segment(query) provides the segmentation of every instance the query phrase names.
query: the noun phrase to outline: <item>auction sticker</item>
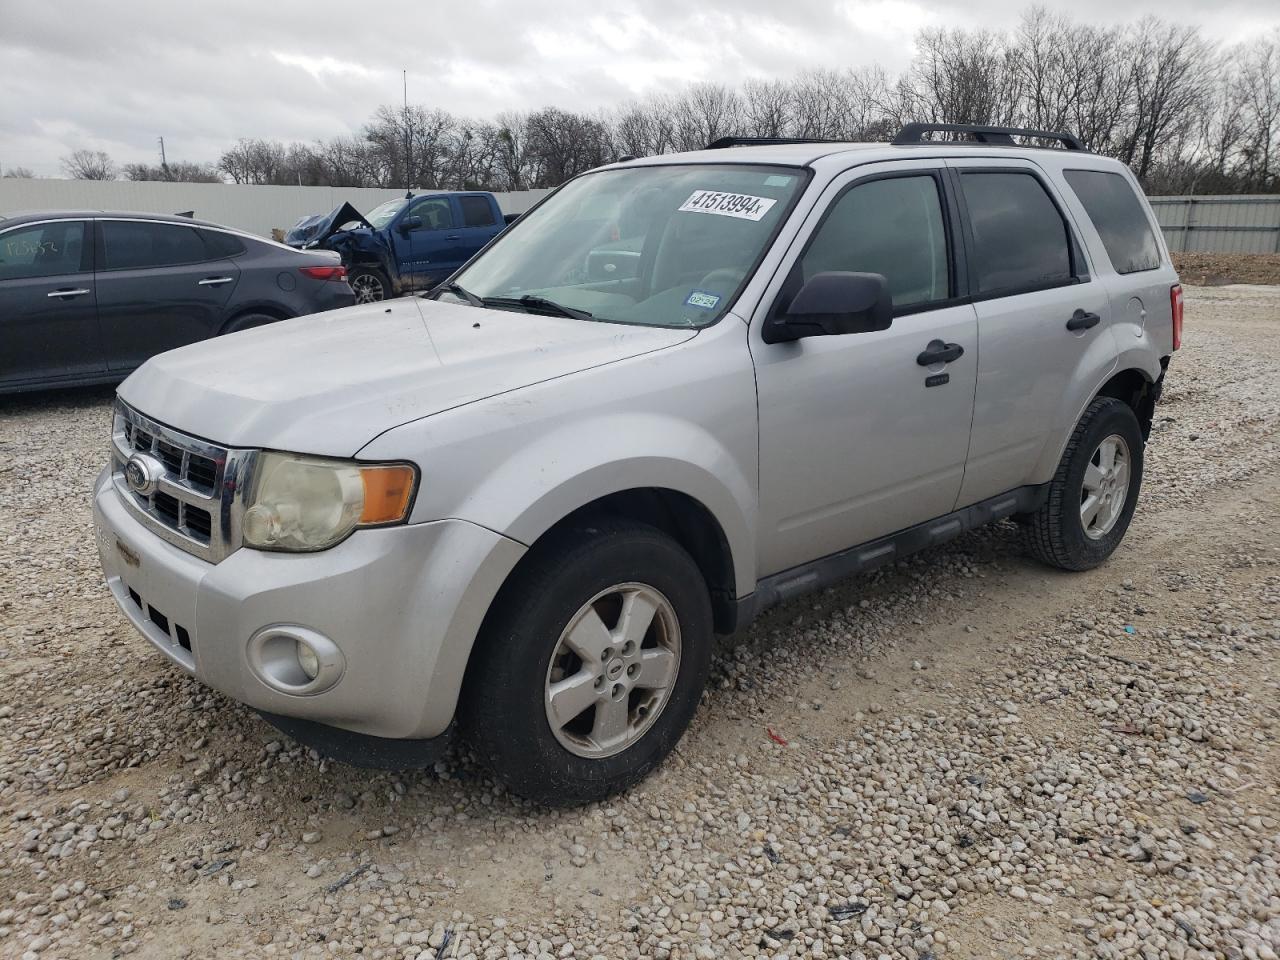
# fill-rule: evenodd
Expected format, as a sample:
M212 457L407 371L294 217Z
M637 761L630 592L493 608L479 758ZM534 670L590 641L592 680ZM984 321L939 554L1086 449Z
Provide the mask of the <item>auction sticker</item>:
M678 208L678 212L693 212L725 216L753 221L760 221L775 203L775 199L750 195L709 190L697 190Z

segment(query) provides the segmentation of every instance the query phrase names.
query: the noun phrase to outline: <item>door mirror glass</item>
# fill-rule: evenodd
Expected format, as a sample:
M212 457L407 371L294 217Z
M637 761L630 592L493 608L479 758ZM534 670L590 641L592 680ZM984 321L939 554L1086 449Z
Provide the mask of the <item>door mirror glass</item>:
M806 281L783 312L766 325L763 332L766 342L783 342L805 337L862 333L887 329L892 322L893 304L887 279L882 274L839 271L817 273Z
M415 215L405 216L400 222L398 229L403 233L407 233L422 228L424 222L421 216Z

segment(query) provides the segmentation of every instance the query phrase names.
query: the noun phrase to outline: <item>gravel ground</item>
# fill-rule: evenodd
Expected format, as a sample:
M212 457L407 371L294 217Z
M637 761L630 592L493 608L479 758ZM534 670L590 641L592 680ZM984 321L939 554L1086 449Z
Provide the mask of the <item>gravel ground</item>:
M1006 523L774 612L716 654L712 684L693 728L662 770L628 795L578 811L540 811L509 796L464 754L423 773L379 774L327 763L165 664L122 620L100 582L85 491L104 457L109 391L0 400L0 957L487 957L1204 957L1272 960L1280 949L1280 518L1280 286L1190 289L1186 345L1175 359L1148 460L1142 503L1125 545L1104 569L1073 576L1032 564Z

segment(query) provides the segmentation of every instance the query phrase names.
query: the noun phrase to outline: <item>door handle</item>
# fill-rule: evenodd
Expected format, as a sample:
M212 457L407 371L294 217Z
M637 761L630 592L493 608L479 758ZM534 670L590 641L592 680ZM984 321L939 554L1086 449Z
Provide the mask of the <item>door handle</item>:
M940 363L950 363L961 357L964 352L963 347L955 343L946 343L938 338L930 342L924 351L917 356L916 361L919 365L924 366Z
M455 234L456 235L448 235L444 238L447 240L452 241L460 239L460 236Z
M1086 330L1091 328L1100 322L1101 318L1098 313L1087 312L1082 309L1077 309L1066 323L1066 329L1073 332Z
M74 289L66 289L53 291L46 295L50 298L68 298L80 296L90 293L90 289L80 288Z
M233 278L231 277L212 277L199 280L197 285L206 286L215 286L227 283L232 282Z

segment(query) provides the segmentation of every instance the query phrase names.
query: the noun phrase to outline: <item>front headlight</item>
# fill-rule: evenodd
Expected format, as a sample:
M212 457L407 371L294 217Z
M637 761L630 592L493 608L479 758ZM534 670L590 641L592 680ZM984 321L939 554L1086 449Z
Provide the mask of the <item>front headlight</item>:
M417 478L416 468L407 464L368 464L266 452L258 455L253 485L242 525L244 545L261 549L298 552L323 550L340 542L358 527L403 522L407 517Z

